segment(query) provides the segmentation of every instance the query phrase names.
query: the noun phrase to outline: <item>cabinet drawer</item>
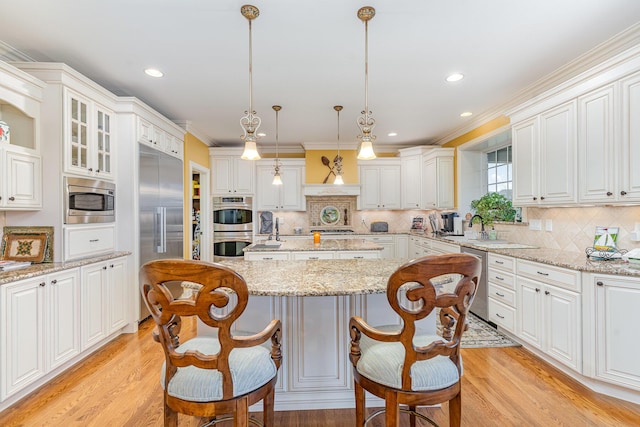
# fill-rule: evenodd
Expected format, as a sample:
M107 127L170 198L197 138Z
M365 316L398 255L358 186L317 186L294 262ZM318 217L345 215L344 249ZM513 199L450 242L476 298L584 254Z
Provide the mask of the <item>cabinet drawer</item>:
M460 245L451 244L433 240L430 240L430 247L433 252L445 254L448 253L460 253Z
M370 235L365 235L361 236L356 236L357 238L361 237L364 239L376 242L384 242L393 243L394 241L394 236L392 235L387 235L383 236L375 235L374 236Z
M308 260L329 259L334 259L334 253L330 251L318 251L314 252L292 252L292 260Z
M344 251L337 253L337 259L380 259L380 251Z
M66 227L64 232L65 236L65 261L87 257L112 252L115 250L115 225L107 226L77 227Z
M493 322L497 325L501 327L510 332L515 333L515 309L499 302L491 298L488 299L489 316L489 320Z
M550 265L537 263L532 261L518 260L517 265L517 272L519 276L527 277L546 283L552 284L569 290L578 291L578 293L581 289L580 272Z
M509 257L490 253L488 255L488 268L497 268L509 272L515 272L515 262L514 258Z
M494 299L512 307L516 307L515 306L516 295L514 290L507 289L492 283L489 283L488 288L488 297Z
M493 268L488 268L487 279L489 283L494 283L509 289L515 290L515 282L514 275L510 273L500 270Z
M289 260L289 252L245 252L244 256L245 260L251 261L258 260Z

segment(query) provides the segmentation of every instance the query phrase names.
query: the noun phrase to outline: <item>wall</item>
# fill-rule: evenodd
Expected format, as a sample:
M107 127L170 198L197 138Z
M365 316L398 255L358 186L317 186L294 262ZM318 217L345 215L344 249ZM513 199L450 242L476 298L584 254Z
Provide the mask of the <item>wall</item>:
M209 158L208 145L203 142L187 131L184 138L184 161L183 165L184 173L184 205L183 224L192 224L190 204L188 202L191 198L191 186L192 178L190 175L190 162L196 163L204 168L209 169ZM190 226L184 229L185 231L183 247L184 258L191 259L191 251L189 235L190 231Z
M337 155L337 150L306 150L305 154L306 162L305 168L306 170L306 184L322 184L324 180L330 173L330 169L322 163L322 156L327 157L330 161L330 167L334 166L333 160ZM343 159L342 164L343 180L345 184L358 184L359 182L357 163L357 154L355 150L341 150L340 153ZM332 173L328 179L327 183L332 183L335 177Z

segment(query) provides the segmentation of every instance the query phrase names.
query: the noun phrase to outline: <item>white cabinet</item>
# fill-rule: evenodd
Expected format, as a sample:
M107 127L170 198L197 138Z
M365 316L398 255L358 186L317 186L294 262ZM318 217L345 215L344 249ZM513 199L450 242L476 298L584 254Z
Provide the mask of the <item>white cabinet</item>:
M525 121L515 124L512 129L513 135L514 205L544 205L576 202L576 179L577 173L576 100L558 106Z
M373 242L383 247L381 253L380 258L396 258L396 248L395 237L392 235L377 236L375 235L369 235L364 237L365 239Z
M0 400L4 400L70 359L80 353L80 310L79 273L78 269L71 269L0 286L0 306L3 312L0 328Z
M402 209L422 209L422 159L421 154L415 154L404 156L403 150L400 150L401 158L401 181L402 185L401 192Z
M283 183L282 185L273 185L274 163L272 160L266 161L258 161L256 165L256 192L257 206L256 211L273 210L302 211L306 210L306 201L303 194L303 184L305 177L305 161L296 159L283 159L280 163L280 173Z
M637 359L640 352L640 341L636 339L640 322L640 280L636 278L619 276L597 275L593 274L591 278L590 291L594 293L593 322L594 330L584 331L589 334L595 334L594 348L589 350L593 353L594 361L594 377L607 382L640 391L640 366Z
M87 176L98 177L105 179L113 179L115 168L113 163L115 159L114 150L114 112L94 101L89 97L83 96L68 88L64 88L64 105L64 168L65 172Z
M262 251L258 252L244 252L244 259L248 261L276 260L288 260L290 257L288 252L271 252Z
M516 333L516 291L515 268L515 261L513 258L497 254L489 253L488 258L487 280L488 312L489 320L501 328L506 330L512 333Z
M360 164L359 169L361 188L361 193L359 199L359 203L360 209L401 209L401 203L400 199L401 189L401 168L400 163L396 160L385 161L384 159L373 163L375 161L367 161L366 164Z
M127 289L126 270L126 258L119 258L102 262L82 267L81 271L82 279L82 307L81 311L82 325L81 343L83 351L100 342L112 333L126 325L129 315L129 297Z
M400 234L395 236L395 258L399 258L404 259L409 258L409 236L404 234Z
M38 209L42 207L42 194L41 159L40 155L20 152L15 152L5 148L0 147L0 163L3 167L0 171L0 209L18 209L23 210L34 209Z
M422 207L425 209L448 209L454 207L454 149L450 148L429 149L423 156L422 173ZM407 185L416 185L412 183L404 183Z
M182 139L164 130L161 124L152 122L141 117L137 117L137 134L139 142L152 147L157 150L162 151L176 158L183 159L183 147L184 143Z
M240 159L241 151L234 155L218 155L214 149L210 149L210 167L212 171L212 191L214 195L245 194L254 194L255 166L253 161L244 160Z
M636 201L640 201L640 168L637 167L640 163L640 124L638 118L640 115L640 71L621 81L622 103L622 133L621 146L619 152L619 163L610 166L615 170L618 169L621 175L619 178L620 185L616 190L618 199L623 202Z
M98 255L115 251L115 224L108 224L99 226L93 225L73 225L64 227L64 260L66 261Z
M290 255L290 259L295 260L309 260L330 259L335 259L335 252L331 251L309 251L307 252L292 252Z
M578 273L573 271L522 260L517 260L517 272L516 335L525 341L578 372L582 372L581 294L572 289L579 290L580 286Z

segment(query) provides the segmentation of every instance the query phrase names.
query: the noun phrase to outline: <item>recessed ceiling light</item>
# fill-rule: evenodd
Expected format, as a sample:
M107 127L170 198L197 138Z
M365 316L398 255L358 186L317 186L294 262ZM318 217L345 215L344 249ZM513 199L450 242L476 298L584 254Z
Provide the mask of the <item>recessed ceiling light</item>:
M267 135L264 133L258 133L257 136L261 137L265 137Z
M453 73L446 78L446 81L451 82L455 82L460 80L464 78L464 75L459 73Z
M151 68L149 68L144 70L144 72L148 75L152 77L157 77L155 78L163 77L164 74L159 70Z
M388 135L389 137L393 137L399 135L395 132L392 132L388 133Z
M472 116L473 113L471 112L464 112L460 114L460 117L467 117Z

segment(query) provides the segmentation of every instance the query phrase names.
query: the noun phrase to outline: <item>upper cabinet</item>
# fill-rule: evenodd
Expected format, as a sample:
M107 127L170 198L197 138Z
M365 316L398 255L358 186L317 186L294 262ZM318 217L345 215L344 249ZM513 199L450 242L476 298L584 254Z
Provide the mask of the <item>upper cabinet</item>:
M40 136L40 114L44 83L21 71L0 61L0 210L27 210L40 209L42 205L42 172L39 140Z
M64 104L64 132L65 172L81 175L96 177L109 180L113 179L114 168L113 163L113 137L115 133L113 129L114 121L114 115L112 111L87 97L80 94L68 88L64 88Z
M152 147L157 150L162 151L176 158L183 159L183 151L184 141L181 139L164 130L162 125L157 123L155 124L141 117L138 117L137 135L139 142Z
M282 185L272 185L274 173L274 159L261 160L256 163L256 189L257 211L270 210L301 211L307 210L303 193L303 182L305 175L305 159L284 159L280 160L280 173L282 180Z
M210 148L210 167L212 170L212 193L215 195L250 195L254 194L255 182L255 162L241 159L241 150L222 149Z
M577 169L576 120L576 102L572 101L549 110L524 121L513 125L514 187L513 204L520 206L529 205L571 203L576 201L576 173Z
M359 169L361 188L361 193L359 199L359 209L401 209L401 204L400 196L401 192L401 167L400 162L396 159L387 160L381 159L372 161L359 162Z
M640 168L636 167L640 162L640 123L637 119L640 115L640 55L632 49L623 55L581 74L509 112L512 121L514 188L513 202L515 206L637 203L640 199Z
M454 207L454 165L453 160L454 148L440 148L414 147L399 150L401 159L402 176L401 200L403 209L448 209Z

